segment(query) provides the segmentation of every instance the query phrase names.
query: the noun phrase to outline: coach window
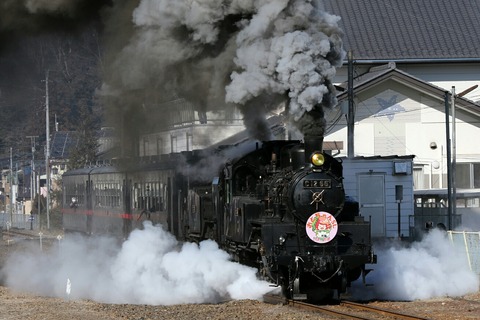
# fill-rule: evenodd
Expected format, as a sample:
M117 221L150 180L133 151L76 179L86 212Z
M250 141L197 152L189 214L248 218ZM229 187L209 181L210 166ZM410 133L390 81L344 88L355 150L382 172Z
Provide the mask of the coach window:
M93 197L95 200L94 206L101 206L101 195L100 186L101 185L97 184L92 188L93 190Z
M98 183L96 186L95 191L96 203L100 208L103 205L102 202L103 193L102 188L102 183Z
M120 207L120 201L121 187L119 183L117 183L116 186L115 193L115 197L114 201L115 207Z
M102 190L101 188L102 194L102 206L107 206L107 191L108 193L107 187L108 189L107 183L103 183L102 186Z
M145 210L149 210L151 206L150 201L152 191L150 183L146 185L145 194L145 203L144 208Z
M94 205L98 206L100 205L101 197L100 191L99 189L99 185L97 184L91 189L93 190L93 194L92 198L96 200L95 201Z
M138 198L137 203L138 201L138 209L143 209L144 207L143 194L144 196L144 184L140 184L138 190Z
M138 201L138 196L139 198L138 191L138 186L136 182L133 186L132 190L133 204L133 208L138 209L139 206Z
M75 185L75 194L79 195L78 196L77 202L78 200L78 205L84 205L84 201L85 184L81 183Z
M165 200L167 196L167 185L162 183L160 185L160 190L159 207L159 211L164 211L166 210L165 205Z
M146 196L147 190L146 192L147 186L144 182L144 184L142 184L141 193L141 197L139 203L140 201L140 209L146 209Z
M108 183L108 184L106 192L106 204L108 207L112 207L112 183Z
M108 183L104 183L102 190L103 194L102 201L103 199L103 205L105 206L109 206L108 200L109 186L108 188L109 184Z
M100 186L100 203L102 207L106 206L106 187L105 183L101 183Z
M160 184L159 182L155 182L153 185L154 191L153 190L152 206L153 206L155 211L159 211L159 204L160 188Z
M109 197L110 199L110 205L111 207L115 207L115 194L116 184L112 182L110 185Z

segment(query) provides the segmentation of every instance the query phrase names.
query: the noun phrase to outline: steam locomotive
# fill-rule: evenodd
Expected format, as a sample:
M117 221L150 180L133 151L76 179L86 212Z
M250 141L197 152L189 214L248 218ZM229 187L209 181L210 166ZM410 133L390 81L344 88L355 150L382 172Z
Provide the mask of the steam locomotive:
M256 143L250 151L226 160L217 168L209 157L213 152L204 150L165 155L134 166L119 162L116 166L95 167L69 171L63 175L63 224L65 231L80 232L88 234L111 234L126 237L133 228L141 228L144 220L162 224L180 240L200 242L205 239L214 239L237 262L257 268L259 277L280 286L287 297L318 302L344 292L351 282L368 274L367 264L377 263L372 248L370 224L360 215L358 203L345 195L343 184L343 167L341 162L322 150L323 139L319 137L305 137L304 142L287 140ZM201 172L201 163L210 165L211 172ZM218 157L224 150L215 150Z

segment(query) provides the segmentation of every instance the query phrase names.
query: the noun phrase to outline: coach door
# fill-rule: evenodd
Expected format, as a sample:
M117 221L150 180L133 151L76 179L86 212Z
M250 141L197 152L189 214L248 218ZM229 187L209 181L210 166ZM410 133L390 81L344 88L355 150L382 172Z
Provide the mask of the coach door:
M123 178L122 185L123 183L122 189L124 202L123 203L123 217L124 215L123 222L123 234L126 239L130 233L132 229L132 180L126 175L124 180Z
M358 186L359 202L361 215L371 222L372 237L385 237L385 198L384 175L368 174L360 174L358 177Z

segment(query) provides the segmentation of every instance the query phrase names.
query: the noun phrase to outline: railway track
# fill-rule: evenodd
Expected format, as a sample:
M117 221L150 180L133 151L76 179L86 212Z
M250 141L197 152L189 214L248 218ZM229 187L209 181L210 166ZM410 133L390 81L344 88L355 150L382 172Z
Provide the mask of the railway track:
M277 304L281 303L285 305L307 311L316 312L330 316L345 319L358 319L365 320L388 319L417 320L429 320L426 318L398 312L391 310L370 306L366 304L359 303L348 301L342 301L337 305L316 305L284 298L279 296L265 296L264 302L269 303Z
M54 240L60 240L64 237L60 235L56 236L44 234L43 232L30 231L13 229L9 229L7 230L3 230L1 234L4 241L8 243L21 240L47 240L45 241Z
M375 307L364 304L348 301L341 301L339 305L354 310L358 310L376 314L383 316L381 317L386 317L394 319L413 320L429 320L426 318L417 316L404 313L400 313L395 311L382 308Z

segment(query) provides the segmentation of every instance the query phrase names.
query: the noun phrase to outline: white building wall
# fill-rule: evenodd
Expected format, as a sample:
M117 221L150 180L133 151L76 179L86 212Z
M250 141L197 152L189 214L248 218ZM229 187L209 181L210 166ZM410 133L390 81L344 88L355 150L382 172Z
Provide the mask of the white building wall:
M447 163L447 149L445 115L445 106L443 102L426 96L422 96L417 92L411 89L398 87L394 90L388 88L393 87L385 85L383 91L377 90L374 95L363 100L356 100L356 107L354 137L354 155L361 156L415 155L414 161L416 169L424 173L425 177L421 177L422 181L416 188L437 188L446 187ZM480 143L474 143L475 137L479 136L478 119L471 117L457 108L456 113L456 163L480 161ZM348 152L347 124L344 116L340 120L328 128L325 140L330 141L343 141L345 148L341 151L340 156L346 156ZM331 124L335 119L337 110L333 110L328 116ZM450 114L449 122L452 123L453 119Z

